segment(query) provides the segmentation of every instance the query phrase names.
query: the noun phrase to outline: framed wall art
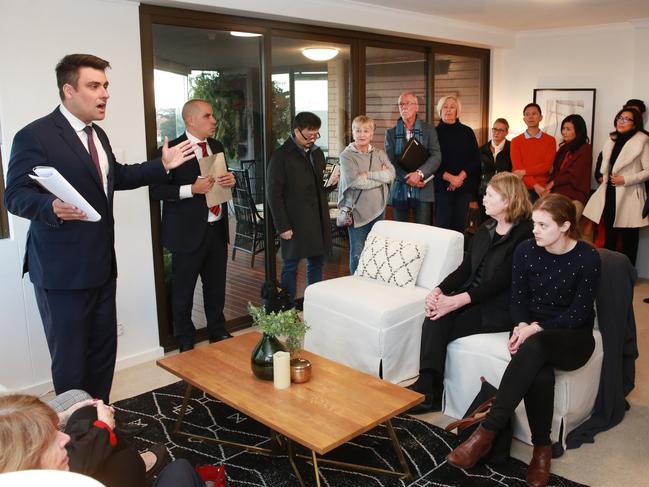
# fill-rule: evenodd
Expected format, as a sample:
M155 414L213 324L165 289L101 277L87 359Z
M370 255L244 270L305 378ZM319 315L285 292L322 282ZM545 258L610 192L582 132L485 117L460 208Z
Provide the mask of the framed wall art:
M538 104L541 108L543 116L540 127L545 132L555 137L557 141L561 140L561 122L567 116L573 114L579 114L584 118L591 143L593 142L596 89L581 89L577 88L571 89L556 88L550 89L542 89L534 89L533 96L534 102Z

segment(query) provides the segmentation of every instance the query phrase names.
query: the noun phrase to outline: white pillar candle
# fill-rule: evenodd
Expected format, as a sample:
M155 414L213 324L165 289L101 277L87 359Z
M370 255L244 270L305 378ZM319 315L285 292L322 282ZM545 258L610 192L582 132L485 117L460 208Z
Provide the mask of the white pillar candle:
M273 375L274 387L277 389L285 389L291 386L290 367L290 352L278 351L273 356Z

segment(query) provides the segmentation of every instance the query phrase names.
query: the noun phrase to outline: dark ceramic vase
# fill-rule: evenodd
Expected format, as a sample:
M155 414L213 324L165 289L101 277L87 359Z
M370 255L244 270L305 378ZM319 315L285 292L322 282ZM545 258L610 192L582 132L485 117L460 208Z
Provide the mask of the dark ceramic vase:
M286 351L286 349L277 338L264 333L261 339L253 350L251 358L251 367L254 374L257 377L264 380L273 380L273 354L279 351Z

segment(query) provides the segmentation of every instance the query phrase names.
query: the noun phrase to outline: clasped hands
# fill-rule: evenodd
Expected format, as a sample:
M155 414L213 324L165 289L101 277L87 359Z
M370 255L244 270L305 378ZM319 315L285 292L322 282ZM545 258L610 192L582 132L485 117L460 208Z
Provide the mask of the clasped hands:
M531 336L543 330L542 329L537 321L529 324L525 323L520 323L513 329L512 334L508 342L508 349L510 354L514 355L525 341Z
M438 319L452 311L456 310L465 306L471 302L470 296L465 292L455 295L449 296L445 295L439 287L435 287L425 298L425 316L433 320Z
M454 191L463 185L467 175L465 171L461 171L458 175L454 175L446 171L443 175L443 179L447 181L449 184L446 191Z
M97 410L97 419L108 425L111 429L115 428L114 410L113 406L107 405L102 400L96 399L88 399L74 404L69 408L62 412L58 413L59 423L61 427L64 427L73 413L79 409L88 406L94 406Z

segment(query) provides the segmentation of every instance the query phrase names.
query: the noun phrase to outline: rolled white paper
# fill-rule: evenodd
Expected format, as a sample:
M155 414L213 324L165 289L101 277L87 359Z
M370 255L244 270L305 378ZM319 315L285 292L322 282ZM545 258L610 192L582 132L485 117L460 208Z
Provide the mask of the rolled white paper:
M278 351L273 356L273 375L274 387L277 389L285 389L291 386L290 367L290 352Z

